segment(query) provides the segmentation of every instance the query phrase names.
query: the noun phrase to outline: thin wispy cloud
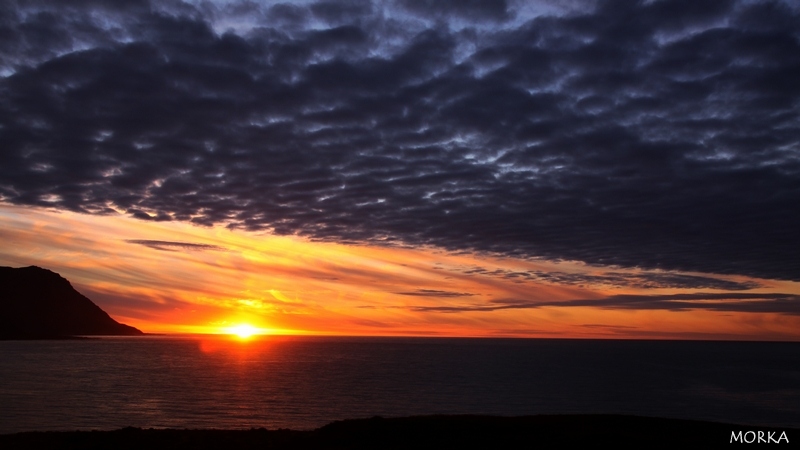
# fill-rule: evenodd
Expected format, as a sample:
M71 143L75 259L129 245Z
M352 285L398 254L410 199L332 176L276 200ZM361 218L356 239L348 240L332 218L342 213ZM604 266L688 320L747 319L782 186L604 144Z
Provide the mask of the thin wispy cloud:
M432 297L448 298L457 297L466 297L473 296L476 294L469 293L455 292L438 290L426 289L419 289L415 291L398 292L395 294L407 296Z
M129 239L124 242L145 246L153 249L165 251L190 250L196 250L200 251L209 250L214 250L218 251L227 249L215 245L184 242L153 240Z
M597 274L581 272L572 273L553 270L535 270L517 271L505 269L497 269L491 270L481 267L472 267L460 270L463 274L488 277L492 277L519 282L530 281L551 283L561 285L588 285L614 287L627 287L645 289L695 289L748 290L758 288L760 284L754 281L734 281L722 278L672 273L650 272L639 273L610 271Z
M440 306L422 306L410 307L412 311L427 312L459 313L466 312L488 312L511 309L536 309L546 307L585 307L627 310L660 310L677 311L700 310L727 312L762 313L774 313L786 315L800 315L800 295L776 293L687 293L685 294L648 295L632 295L626 294L609 296L604 298L557 301L531 301L516 299L499 299L479 304Z

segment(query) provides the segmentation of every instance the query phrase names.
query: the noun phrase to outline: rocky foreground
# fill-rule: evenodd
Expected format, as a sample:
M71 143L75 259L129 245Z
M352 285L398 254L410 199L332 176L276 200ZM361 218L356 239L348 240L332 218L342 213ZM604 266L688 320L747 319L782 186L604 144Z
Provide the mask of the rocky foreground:
M778 443L790 448L800 444L800 430L745 426L709 422L613 415L559 415L553 416L501 417L479 416L428 416L384 419L379 418L339 421L311 431L253 429L249 430L186 430L126 428L114 431L32 432L0 436L0 448L5 449L296 449L505 449L596 448L607 445L619 448L680 448L685 445L694 448L714 448L739 443Z

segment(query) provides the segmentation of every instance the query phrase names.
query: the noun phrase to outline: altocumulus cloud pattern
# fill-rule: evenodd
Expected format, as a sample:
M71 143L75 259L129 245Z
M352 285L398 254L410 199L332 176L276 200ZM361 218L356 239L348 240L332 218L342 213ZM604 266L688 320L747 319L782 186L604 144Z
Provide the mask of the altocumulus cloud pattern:
M794 3L774 1L615 1L531 2L418 0L284 3L145 1L3 1L0 26L0 201L96 214L127 214L143 220L177 221L306 236L318 240L436 246L447 249L604 264L800 280L800 101L800 12Z

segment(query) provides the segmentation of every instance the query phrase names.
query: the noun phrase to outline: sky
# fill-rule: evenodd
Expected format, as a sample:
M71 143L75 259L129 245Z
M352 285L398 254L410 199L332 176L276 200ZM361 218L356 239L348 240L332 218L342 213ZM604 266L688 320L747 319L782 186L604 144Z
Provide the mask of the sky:
M149 332L214 332L246 322L270 333L598 338L800 340L800 8L793 1L471 1L391 0L328 2L13 0L0 5L0 266L38 266L58 272L115 318Z

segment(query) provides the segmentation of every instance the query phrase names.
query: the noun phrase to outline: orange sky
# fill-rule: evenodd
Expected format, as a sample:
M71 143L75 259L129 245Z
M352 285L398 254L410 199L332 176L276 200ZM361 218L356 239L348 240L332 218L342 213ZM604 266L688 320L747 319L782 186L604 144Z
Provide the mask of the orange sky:
M718 294L722 290L621 286L612 283L547 281L518 275L523 272L595 276L610 272L627 275L660 273L605 267L590 267L577 262L534 261L469 254L454 254L431 248L392 248L312 242L298 237L284 237L175 223L152 223L119 216L92 216L0 204L0 265L16 267L36 265L58 272L117 320L153 333L213 333L244 322L273 333L371 335L492 336L639 338L800 340L800 316L787 314L705 310L626 309L588 306L557 306L559 301L600 299L620 294L645 295L704 292ZM800 294L800 283L712 275L723 280L757 282L759 286L746 292ZM491 309L491 305L540 302L550 302L550 306ZM206 245L181 246L140 241L176 242Z

